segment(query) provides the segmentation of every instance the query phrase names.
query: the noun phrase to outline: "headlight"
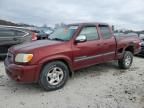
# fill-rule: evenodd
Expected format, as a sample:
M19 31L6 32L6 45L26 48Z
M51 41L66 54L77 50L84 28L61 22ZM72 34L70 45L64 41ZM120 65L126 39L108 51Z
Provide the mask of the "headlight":
M17 54L15 58L15 62L23 63L27 63L31 61L33 57L33 54L25 54L19 53L21 54Z

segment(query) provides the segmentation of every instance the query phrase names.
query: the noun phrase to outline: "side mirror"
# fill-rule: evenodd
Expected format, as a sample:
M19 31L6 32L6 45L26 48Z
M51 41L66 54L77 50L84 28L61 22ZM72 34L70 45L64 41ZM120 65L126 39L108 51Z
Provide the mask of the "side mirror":
M86 42L87 41L87 37L84 35L80 35L76 38L75 42L77 43Z

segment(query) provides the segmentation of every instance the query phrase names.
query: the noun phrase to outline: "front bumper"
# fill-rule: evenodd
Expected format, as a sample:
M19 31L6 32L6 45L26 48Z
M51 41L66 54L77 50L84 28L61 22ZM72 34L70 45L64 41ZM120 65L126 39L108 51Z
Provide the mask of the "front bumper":
M8 63L10 62L6 59L4 63L5 67L6 73L10 78L18 82L27 83L32 83L37 82L36 76L38 72L38 65L19 65L11 63Z

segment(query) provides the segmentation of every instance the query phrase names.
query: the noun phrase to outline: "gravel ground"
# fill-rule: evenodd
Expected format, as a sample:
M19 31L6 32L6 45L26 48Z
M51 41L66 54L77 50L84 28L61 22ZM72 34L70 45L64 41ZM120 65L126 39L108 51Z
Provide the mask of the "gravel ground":
M43 91L37 84L19 84L11 80L6 76L3 63L1 60L0 65L0 108L144 108L144 58L142 57L135 57L134 62L131 68L127 70L121 70L117 68L117 64L114 62L107 63L93 66L76 72L73 78L70 78L68 82L65 86L65 87L59 90L50 92Z

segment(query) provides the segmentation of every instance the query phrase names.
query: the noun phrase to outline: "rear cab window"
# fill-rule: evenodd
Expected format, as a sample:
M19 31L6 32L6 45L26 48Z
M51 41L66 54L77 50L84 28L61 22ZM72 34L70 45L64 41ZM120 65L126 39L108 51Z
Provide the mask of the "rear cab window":
M100 32L102 36L103 39L110 39L112 36L110 29L108 25L99 25Z

